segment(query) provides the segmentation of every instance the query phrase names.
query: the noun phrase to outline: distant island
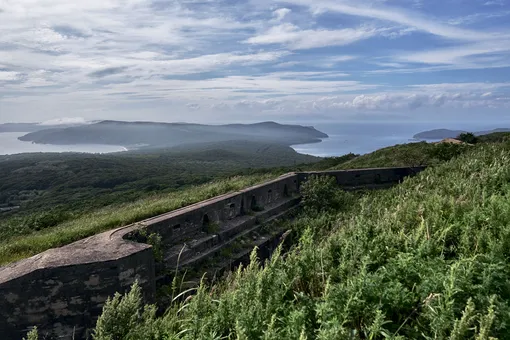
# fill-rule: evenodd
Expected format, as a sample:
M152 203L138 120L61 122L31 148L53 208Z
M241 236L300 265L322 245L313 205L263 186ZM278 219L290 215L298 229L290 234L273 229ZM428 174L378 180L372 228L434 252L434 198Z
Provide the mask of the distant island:
M414 139L427 140L433 140L451 138L455 138L461 134L467 132L469 131L460 130L437 129L421 132L413 136ZM510 128L499 128L495 129L486 131L478 131L474 132L470 131L471 132L478 136L485 135L498 132L510 132Z
M57 127L53 126L31 132L18 138L19 140L41 144L64 145L91 144L118 145L133 149L166 148L186 144L237 141L248 141L278 144L286 146L319 142L328 135L309 126L279 124L274 122L265 122L250 124L206 125L200 124L178 123L139 122L112 121L108 120L85 125Z

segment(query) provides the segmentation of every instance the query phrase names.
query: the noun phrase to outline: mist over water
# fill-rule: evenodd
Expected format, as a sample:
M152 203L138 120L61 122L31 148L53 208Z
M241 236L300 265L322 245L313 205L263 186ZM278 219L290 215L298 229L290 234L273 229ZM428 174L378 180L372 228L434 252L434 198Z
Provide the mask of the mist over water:
M21 153L50 152L71 152L94 153L110 153L114 152L127 151L125 147L122 146L95 144L69 145L53 145L35 144L18 140L18 138L26 134L22 132L15 132L13 133L9 132L7 133L0 133L0 155L5 155Z

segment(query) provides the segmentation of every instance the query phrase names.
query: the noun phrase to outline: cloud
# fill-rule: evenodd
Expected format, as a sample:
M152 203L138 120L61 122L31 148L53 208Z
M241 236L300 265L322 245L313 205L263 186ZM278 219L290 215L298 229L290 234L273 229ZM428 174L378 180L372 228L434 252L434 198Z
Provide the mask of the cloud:
M279 8L273 12L274 20L280 22L278 21L282 21L291 11L290 9L286 8Z
M45 121L39 124L40 125L50 126L50 125L54 126L55 125L76 125L87 124L88 122L82 117L62 117L64 118L59 118Z
M338 46L347 45L356 41L370 38L376 34L377 30L366 28L349 28L337 30L328 30L324 29L310 30L302 30L298 27L289 23L271 27L270 29L263 33L245 40L246 43L258 45L281 44L285 45L291 49L295 50L316 48L328 46Z
M490 0L492 1L487 1L483 4L486 6L495 6L493 5L500 6L504 6L504 1L502 0Z
M89 74L90 77L99 78L106 77L112 75L114 75L125 72L127 69L127 67L111 67L107 68L95 71Z
M87 119L118 118L173 120L245 116L258 117L260 111L282 116L361 111L414 112L424 109L478 107L504 108L508 104L510 88L502 83L510 65L510 27L503 16L507 14L502 7L477 2L461 9L446 1L438 8L425 1L383 0L268 0L240 2L221 1L153 0L93 0L73 2L66 0L19 0L2 2L0 16L3 29L0 38L0 80L1 120L43 120L61 115L83 117ZM454 77L465 84L420 84L432 81L436 75L443 77ZM502 71L486 73L469 70L497 68ZM483 84L479 79L493 80ZM405 78L395 74L413 75ZM441 73L453 70L457 73Z
M510 40L500 41L496 42L471 44L447 48L430 50L421 52L416 52L408 54L397 55L395 58L401 61L430 64L455 64L470 61L465 57L487 54L491 54L510 51Z
M281 2L308 7L312 10L316 8L320 8L331 12L335 12L353 16L369 18L395 23L416 29L431 34L447 38L462 40L470 40L493 39L500 35L507 36L509 34L498 34L481 32L465 29L443 24L434 20L414 12L386 6L377 6L364 4L359 1L347 1L311 0L285 0Z
M16 80L18 79L20 75L18 72L6 71L1 71L0 69L0 81L11 81Z

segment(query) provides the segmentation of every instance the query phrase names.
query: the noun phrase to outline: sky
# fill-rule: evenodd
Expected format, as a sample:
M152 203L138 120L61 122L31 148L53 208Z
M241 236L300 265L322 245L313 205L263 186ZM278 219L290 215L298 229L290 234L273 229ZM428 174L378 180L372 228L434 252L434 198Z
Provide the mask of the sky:
M0 0L0 122L76 122L100 119L142 120L216 123L261 121L265 120L314 122L375 121L501 122L510 120L510 0L255 0L249 1L219 0Z

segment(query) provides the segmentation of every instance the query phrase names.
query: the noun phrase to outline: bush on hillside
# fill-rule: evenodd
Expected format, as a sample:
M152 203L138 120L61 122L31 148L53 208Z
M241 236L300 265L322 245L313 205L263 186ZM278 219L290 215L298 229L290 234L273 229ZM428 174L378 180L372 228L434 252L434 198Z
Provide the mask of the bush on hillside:
M143 306L141 287L135 282L128 293L123 296L116 292L114 297L107 300L102 313L97 322L93 335L93 340L142 339L153 339L158 338L155 333L156 331L156 307L152 305Z
M453 158L458 156L467 151L470 146L465 145L461 144L445 143L438 143L433 145L433 147L426 151L430 159L435 159L441 162L445 162L450 160Z
M300 189L302 196L302 203L306 212L311 213L324 213L339 210L343 210L352 200L352 195L343 191L337 186L336 179L331 176L322 176L312 175L302 186Z
M466 133L462 133L455 139L457 139L465 143L472 144L476 144L478 140L478 138L472 133L468 132Z

